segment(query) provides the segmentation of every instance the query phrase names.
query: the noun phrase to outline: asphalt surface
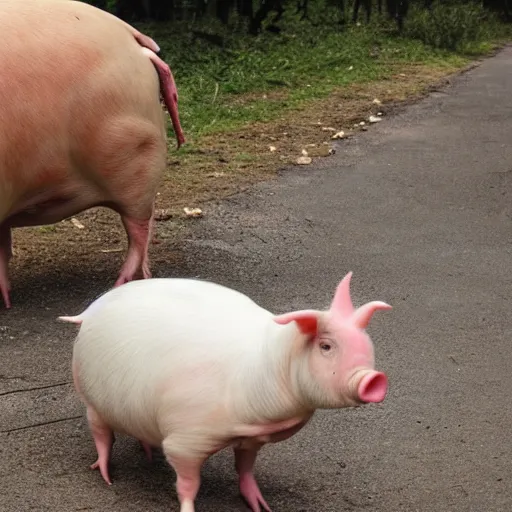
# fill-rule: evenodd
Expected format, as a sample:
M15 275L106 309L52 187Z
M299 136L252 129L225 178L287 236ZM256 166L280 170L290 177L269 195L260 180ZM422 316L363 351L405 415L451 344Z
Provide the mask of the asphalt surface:
M375 315L369 330L376 346L377 366L390 376L390 393L383 403L354 410L322 411L291 440L264 448L255 468L262 492L275 512L326 511L512 511L511 459L512 329L512 52L509 48L458 79L450 86L348 141L340 141L336 154L318 164L284 171L278 180L258 185L246 193L207 207L208 216L198 221L180 244L184 263L155 269L155 276L197 276L235 287L277 313L294 308L323 308L329 304L334 288L347 271L353 270L352 291L355 304L374 299L388 301L395 309ZM0 510L5 512L34 511L178 511L173 473L160 454L150 465L134 440L120 438L114 448L112 467L113 487L107 488L98 473L87 468L96 458L83 410L70 385L70 360L75 327L55 322L56 315L76 313L113 282L114 275L84 281L83 276L95 270L85 268L78 278L69 273L19 284L12 311L0 310ZM202 487L196 504L198 512L247 510L238 495L231 452L227 451L212 457L204 467Z

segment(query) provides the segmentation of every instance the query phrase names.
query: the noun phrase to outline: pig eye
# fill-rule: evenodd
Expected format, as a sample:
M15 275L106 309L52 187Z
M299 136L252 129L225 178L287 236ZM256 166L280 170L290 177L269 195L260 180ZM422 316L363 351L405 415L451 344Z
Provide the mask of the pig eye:
M330 343L324 342L323 341L320 345L321 350L326 353L330 351L332 347Z

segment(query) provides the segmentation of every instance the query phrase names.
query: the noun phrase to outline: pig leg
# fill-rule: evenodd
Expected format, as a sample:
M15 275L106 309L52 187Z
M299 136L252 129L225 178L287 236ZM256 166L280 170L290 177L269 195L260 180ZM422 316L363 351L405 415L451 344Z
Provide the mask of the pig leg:
M142 277L146 279L151 277L151 273L149 267L148 251L152 228L153 220L153 214L149 220L138 220L126 217L122 217L122 221L128 237L129 246L127 256L118 278L115 284L116 287L133 280L139 269L142 269Z
M200 470L203 463L203 459L197 460L188 460L184 458L171 457L167 459L177 474L176 487L180 503L180 512L195 512L194 502L200 487Z
M149 461L152 462L152 450L151 446L147 443L143 441L139 441Z
M11 231L9 227L5 227L0 226L0 292L6 308L10 308L11 306L10 298L9 294L10 290L10 285L8 275L8 269L9 261L12 256L11 239Z
M108 485L112 485L109 474L108 467L111 452L114 441L114 436L112 431L109 426L105 423L91 406L87 406L87 416L90 428L95 444L98 456L97 461L91 465L91 469L99 469L103 478Z
M140 277L145 279L151 277L148 254L154 219L154 201L161 176L166 166L167 151L161 128L130 115L109 118L97 128L99 134L84 156L99 177L95 182L98 186L98 194L107 198L108 206L119 213L128 238L128 249L124 262L114 286L116 287Z
M176 488L180 504L180 512L195 512L194 502L200 487L201 478L200 474L201 468L207 457L199 455L193 458L183 454L191 450L180 443L169 439L164 440L163 448L167 461L173 468L177 475L176 484Z
M253 512L261 512L260 504L266 512L272 512L262 495L253 473L253 469L260 446L256 446L246 449L234 448L235 458L235 467L239 477L239 488L241 494L247 502Z
M253 512L261 512L260 504L266 512L272 512L262 495L253 473L253 469L257 454L262 445L248 440L234 449L235 455L235 467L239 477L239 484L240 492L251 508ZM311 416L309 416L298 422L295 420L282 422L281 425L286 425L285 430L278 430L272 433L266 435L268 442L273 443L283 441L287 439L299 431L309 420Z

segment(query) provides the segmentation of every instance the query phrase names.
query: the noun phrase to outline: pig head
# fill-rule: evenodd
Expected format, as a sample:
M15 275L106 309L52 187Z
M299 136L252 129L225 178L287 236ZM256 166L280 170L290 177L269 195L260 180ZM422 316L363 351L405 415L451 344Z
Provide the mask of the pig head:
M301 336L293 342L300 345L299 355L294 362L293 382L296 394L313 409L320 408L335 408L373 402L381 402L385 397L387 390L387 378L385 374L374 370L374 354L373 343L365 330L374 312L378 310L392 309L390 305L380 301L373 301L355 309L350 298L350 282L352 274L350 271L343 279L338 286L330 307L327 311L304 310L292 312L274 317L276 323L285 325L295 321Z
M11 229L17 227L52 224L92 207L105 206L119 213L128 238L128 252L115 285L120 285L139 276L150 278L148 250L156 192L166 165L166 124L160 100L161 94L170 114L179 147L184 141L177 106L177 91L170 67L156 55L160 48L154 41L111 14L81 2L53 0L3 0L0 4L0 30L3 42L0 52L0 66L2 77L0 81L0 292L6 307L10 307L8 266L11 255Z

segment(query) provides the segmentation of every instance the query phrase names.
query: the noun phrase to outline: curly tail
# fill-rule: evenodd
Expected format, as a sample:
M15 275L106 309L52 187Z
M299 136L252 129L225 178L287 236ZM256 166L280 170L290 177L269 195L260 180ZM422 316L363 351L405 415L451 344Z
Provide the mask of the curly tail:
M158 57L154 51L144 46L143 51L153 63L159 75L163 98L170 115L177 140L178 149L185 141L184 135L181 127L177 103L178 103L178 95L177 90L172 73L169 66L164 61Z
M185 141L184 136L180 122L178 108L178 94L173 75L169 66L155 54L160 51L160 48L152 38L143 34L127 23L123 22L136 40L143 49L143 51L153 63L157 71L160 81L163 99L171 118L174 130L177 140L178 149Z
M155 67L159 77L163 99L171 118L174 130L177 140L177 145L178 149L186 141L181 127L177 103L178 103L178 95L177 90L172 73L168 65L156 55L161 49L152 38L142 33L123 20L112 14L104 11L108 15L116 19L118 23L122 23L142 48L144 52L150 59Z

